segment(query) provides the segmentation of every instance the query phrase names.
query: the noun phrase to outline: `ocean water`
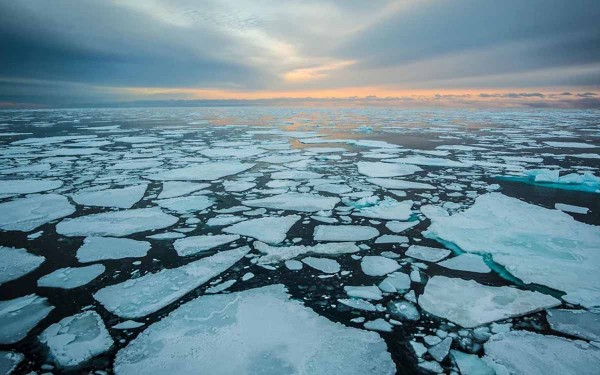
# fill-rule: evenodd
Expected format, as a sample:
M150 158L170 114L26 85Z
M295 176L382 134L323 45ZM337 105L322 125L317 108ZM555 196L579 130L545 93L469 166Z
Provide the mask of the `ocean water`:
M0 111L0 246L20 249L45 258L37 268L11 257L2 272L25 268L17 277L0 285L1 302L32 294L45 297L54 308L17 341L0 345L0 350L24 354L14 373L43 372L53 366L53 373L92 373L96 371L131 373L131 367L118 367L137 337L184 304L207 295L207 290L224 281L236 280L224 293L240 293L264 286L284 284L291 298L328 321L365 331L365 323L385 319L384 331L375 331L390 359L373 359L373 363L390 361L398 374L424 372L423 362L448 373L458 365L446 354L438 363L431 353L416 355L411 341L433 348L439 341L425 336L452 337L452 349L486 358L485 339L474 338L473 327L462 327L448 315L438 316L417 303L432 278L439 276L473 281L483 286L509 287L553 297L562 308L595 311L600 307L600 275L585 280L586 287L571 281L578 277L572 266L580 261L587 272L600 274L597 261L590 261L591 248L600 249L600 112L567 110L412 110L381 108L313 108L224 107L206 108L64 109L60 110ZM143 287L136 307L145 311L134 319L144 326L124 330L111 327L129 319L95 294L108 286L126 283L110 293L127 293L127 281L179 267L243 246L250 246L247 254L199 284L186 280L176 287L162 288L164 280ZM87 310L97 312L114 343L109 348L71 367L59 364L49 345L40 342L39 335L53 323ZM368 276L361 266L365 256L381 256L398 264L394 271L413 276L409 288L370 299L374 312L351 308L338 301L350 298L345 286L378 286L387 276ZM514 213L497 204L481 223L436 237L425 233L440 215L455 215L473 208L478 198L492 194L526 203ZM546 305L524 311L505 307L505 318L479 324L492 330L525 330L572 339L581 337L553 329L547 321ZM433 262L405 255L414 245L453 250L446 260L468 251L482 257L492 272L482 273L450 269ZM59 276L58 287L38 287L38 279L62 268L93 265L104 265L104 273L70 290L59 287L69 281ZM88 237L102 236L146 241L150 248L118 260L127 247L100 246L90 251L98 260L82 263L76 254ZM356 229L349 229L333 242L348 242L357 249L339 252L313 237L317 225L373 227L377 235L361 238ZM179 255L174 239L148 238L163 233L175 234L178 238L236 233L240 236L207 249L199 246L188 256ZM309 266L307 260L299 271L287 267L285 260L301 261L308 256L336 261L340 270L324 271ZM288 227L259 221L245 231L223 230L238 220L242 223L267 217L278 218L292 215L298 218ZM306 372L302 359L279 346L260 343L269 349L268 357L285 351L290 366L261 368ZM523 280L526 270L515 271L514 254L523 253L522 264L549 264L540 277ZM390 312L390 305L400 301L412 303L420 315L417 320L403 319ZM164 215L115 220L115 213L147 208ZM282 248L279 258L267 262L258 240ZM496 299L480 301L483 311L492 302L502 311L506 303L500 290ZM414 226L396 234L390 222L416 222ZM325 245L320 249L306 249L290 255L285 247ZM476 250L457 242L465 236L479 240ZM137 357L163 357L158 345ZM144 308L160 299L152 293L175 294L153 308ZM204 348L203 355L227 357L227 353ZM0 317L0 330L19 324ZM569 287L550 281L559 272ZM103 220L77 221L101 213L107 214ZM512 260L497 257L499 249L511 252ZM216 217L232 223L224 225L209 225ZM32 195L42 195L40 208L33 205ZM65 197L51 206L48 195ZM161 198L170 183L170 201ZM428 186L397 185L400 180ZM86 334L75 332L74 346ZM169 356L163 362L186 361ZM527 224L528 212L537 222ZM565 253L552 253L559 246Z

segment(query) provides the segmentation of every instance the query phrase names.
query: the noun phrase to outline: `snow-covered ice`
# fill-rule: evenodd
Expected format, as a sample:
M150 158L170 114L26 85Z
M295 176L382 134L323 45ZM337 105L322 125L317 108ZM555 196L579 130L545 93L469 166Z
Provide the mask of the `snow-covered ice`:
M207 183L200 183L181 181L166 181L162 183L162 188L161 192L158 197L158 199L165 199L177 197L189 194L210 187L211 185Z
M77 251L76 257L81 263L92 262L102 260L144 257L151 248L150 242L145 241L141 241L125 238L101 237L96 237L92 236L84 238L84 243Z
M407 220L411 217L412 213L411 209L414 203L412 200L401 201L397 201L392 198L386 197L374 205L362 208L353 213L354 216L388 220Z
M258 199L241 201L243 205L254 207L261 207L279 210L287 210L307 212L314 212L333 209L340 199L335 197L326 197L315 194L301 193L289 193Z
M437 262L445 258L452 253L449 250L418 245L411 245L406 252L405 255L410 257L429 262Z
M42 332L39 337L40 342L47 346L52 361L61 367L71 367L76 366L110 349L113 345L113 341L100 316L95 311L87 311L82 313L67 317L51 325Z
M424 293L418 298L419 305L430 314L446 319L465 328L471 328L512 317L524 315L560 305L560 301L553 297L537 292L521 290L506 286L498 287L482 285L472 280L465 280L458 278L451 278L444 276L434 276L426 284Z
M360 251L360 248L352 242L335 242L323 244L319 244L312 246L297 245L293 246L271 246L261 242L257 241L253 243L254 248L263 254L258 261L259 263L264 264L276 263L285 260L291 259L303 254L309 253L313 254L332 255L354 253Z
M131 186L121 188L109 189L97 191L85 192L74 194L72 197L75 202L81 205L122 208L131 208L136 203L142 199L147 187L146 183L141 185Z
M31 231L51 221L68 216L75 212L75 207L70 203L66 197L56 194L35 194L29 196L2 203L0 203L0 229L7 231L21 231L26 232Z
M381 162L357 162L358 172L361 174L370 177L378 178L385 177L393 177L410 175L423 170L417 166L408 164L396 164Z
M34 294L32 294L10 300L0 301L0 344L12 344L21 340L43 319L55 308L48 303L47 298L38 296Z
M228 233L252 237L268 244L277 244L285 240L287 233L290 229L301 217L297 215L288 215L290 216L278 217L266 217L244 221L225 228L221 231Z
M387 258L380 256L364 256L361 262L361 268L363 272L367 275L372 276L383 276L398 270L400 266L397 261Z
M228 176L238 174L251 168L255 165L250 163L230 162L210 162L201 164L191 165L186 167L171 169L146 176L149 180L166 181L213 181Z
M186 213L200 211L210 207L215 203L214 199L204 195L191 195L193 196L173 197L175 198L160 199L154 202L161 207L167 210L176 212L181 214Z
M0 285L10 281L15 280L37 269L45 260L44 256L40 256L29 253L26 249L0 246Z
M451 269L455 270L471 272L480 273L488 273L492 271L487 264L486 264L481 256L473 254L468 253L464 253L457 256L443 261L438 263L440 266Z
M334 241L338 242L343 241L364 241L379 236L379 231L374 227L355 225L319 225L315 227L313 236L315 241Z
M121 317L132 319L145 316L166 306L228 269L250 251L249 246L239 248L220 252L214 255L198 260L177 268L165 269L155 273L149 273L141 277L105 287L101 289L92 296L111 312Z
M37 284L40 287L54 288L69 289L73 289L87 284L104 273L105 269L104 265L95 264L90 266L78 267L70 267L58 269L49 274L38 279Z
M0 180L0 195L8 195L29 194L43 192L59 188L63 185L62 181L56 180L48 180L26 179L21 179L17 180Z
M233 234L231 235L209 235L193 236L179 239L174 242L174 248L179 256L191 256L237 240L241 237L238 235Z
M199 297L181 306L160 321L151 325L141 334L117 354L114 369L117 375L136 373L152 374L176 373L181 375L202 373L221 374L240 374L247 373L266 374L299 373L322 374L394 374L396 369L384 341L376 334L334 323L306 308L301 302L290 299L283 285L272 285L230 294Z
M302 262L310 267L325 273L336 273L340 271L340 265L336 260L324 258L310 257L302 258Z

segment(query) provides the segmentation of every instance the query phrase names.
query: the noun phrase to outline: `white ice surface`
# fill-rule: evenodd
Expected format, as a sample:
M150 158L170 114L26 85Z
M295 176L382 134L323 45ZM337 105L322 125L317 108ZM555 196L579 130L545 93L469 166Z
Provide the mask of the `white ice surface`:
M319 244L312 246L297 245L293 246L271 246L261 242L257 241L253 243L254 248L264 254L259 258L258 262L262 264L267 264L276 263L285 260L294 258L300 255L308 253L313 254L332 255L352 253L360 251L359 247L351 242L329 243L323 244Z
M411 245L406 252L405 255L410 257L429 262L437 262L445 258L452 253L450 250L418 245Z
M150 242L145 241L140 241L126 238L96 237L86 237L82 246L77 251L76 257L81 262L92 262L100 260L134 258L144 257L151 248Z
M417 166L408 164L396 164L381 162L368 162L362 161L357 163L358 171L361 174L370 177L394 177L401 176L410 175L416 172L422 171L422 169Z
M81 205L90 206L110 207L121 208L130 208L143 197L147 187L146 183L141 185L131 186L121 188L109 189L90 192L83 192L75 194L72 197L75 202Z
M0 285L7 282L17 279L35 270L44 262L45 258L42 256L35 255L30 253L25 249L0 246Z
M38 279L37 283L38 287L69 289L73 289L87 284L105 272L105 268L103 265L96 264L82 267L70 267L58 269Z
M367 275L372 276L382 276L398 270L401 266L395 260L387 258L380 256L364 256L361 262L361 268L363 272Z
M371 239L379 235L379 231L373 227L357 225L319 225L315 227L313 236L315 241L363 241Z
M0 194L5 195L29 194L47 191L57 189L63 185L62 181L56 180L23 179L19 179L17 180L0 180Z
M180 375L206 373L217 375L236 374L310 374L315 375L324 374L394 374L396 369L384 341L376 334L334 323L315 313L300 302L290 299L283 285L273 285L230 294L203 296L195 299L181 306L160 321L150 326L117 354L114 368L116 375L133 374L143 374L147 375L171 373Z
M401 201L397 201L390 197L386 197L373 206L366 207L356 211L351 215L355 216L389 220L407 220L411 217L412 213L411 209L414 203L412 200Z
M191 256L234 241L238 240L241 236L237 235L223 235L204 235L187 237L176 240L173 245L176 251L179 256Z
M71 205L66 197L56 194L34 194L26 197L17 199L0 204L0 229L7 231L13 230L26 232L31 231L42 225L54 220L70 215L75 211L75 207Z
M166 181L162 183L162 190L157 199L164 199L177 197L189 194L206 188L212 186L207 183L198 183L182 181Z
M23 339L28 333L32 329L55 308L48 303L47 298L38 296L34 294L24 296L13 299L0 301L0 344L13 344Z
M310 267L325 273L336 273L340 271L340 265L336 260L325 258L310 257L302 258L302 262Z
M457 256L443 261L438 263L438 265L447 268L455 270L471 272L480 273L488 273L492 271L483 260L481 256L473 254L468 253L464 253Z
M209 162L207 163L197 164L181 168L170 169L146 176L147 179L162 181L213 181L227 176L236 174L252 168L255 165L250 163L230 162Z
M306 212L313 212L333 209L340 199L335 197L327 197L315 194L301 193L289 193L258 199L241 201L243 205L254 207L260 207L281 210L288 210Z
M251 237L270 244L277 244L285 240L288 231L301 217L297 215L288 215L290 216L278 217L266 217L239 222L223 229L223 232Z

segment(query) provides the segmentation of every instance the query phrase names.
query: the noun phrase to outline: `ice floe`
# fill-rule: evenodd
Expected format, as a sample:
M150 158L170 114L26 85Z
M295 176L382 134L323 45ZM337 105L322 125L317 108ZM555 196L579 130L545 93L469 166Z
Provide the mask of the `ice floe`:
M397 179L383 178L370 178L366 180L375 185L377 185L387 189L400 189L398 190L407 189L435 189L435 187L431 184L415 182Z
M410 175L423 170L417 166L408 164L396 164L381 162L358 162L357 165L359 173L366 176L371 177L377 178L384 177L393 177Z
M383 276L398 270L400 266L397 261L387 258L380 256L364 256L361 262L361 268L363 272L367 275L372 276Z
M58 269L53 272L38 279L37 284L40 287L71 289L79 287L87 284L105 272L105 266L96 264L94 265L79 267L70 267Z
M336 273L340 271L340 264L336 260L324 258L310 257L302 258L302 262L310 267L325 273Z
M418 301L420 306L429 313L448 320L465 328L471 328L512 317L524 315L560 305L560 301L553 297L537 292L520 290L515 288L506 286L498 287L482 285L475 281L443 276L434 276L426 284L424 293L420 296Z
M15 280L35 270L45 261L45 257L32 254L25 249L0 246L0 285L10 281Z
M416 245L411 245L404 255L421 260L429 262L437 262L445 258L452 253L450 250L435 248L426 246Z
M91 237L86 237L82 246L77 251L76 257L81 262L92 262L102 260L144 257L151 248L150 242L124 238L98 237Z
M66 197L56 194L36 194L2 203L0 203L0 229L7 231L21 231L26 232L31 231L42 225L54 220L68 216L75 212L75 207L70 203Z
M17 180L0 180L0 195L8 195L29 194L43 192L59 188L63 185L62 181L56 180L47 180L25 179L21 179Z
M313 235L315 241L333 241L337 242L344 241L364 241L379 236L379 231L373 227L357 225L319 225L315 227Z
M307 212L313 212L332 209L341 199L334 197L326 197L314 194L302 193L288 193L264 198L260 199L248 200L243 201L242 204L253 207L261 207L280 210L287 210Z
M266 217L249 220L234 224L228 227L222 229L223 232L251 237L270 244L277 244L285 240L287 233L290 229L301 217L297 215L288 215L290 216L278 217Z
M0 344L12 344L21 340L43 319L55 308L48 303L47 298L41 297L34 294L24 296L9 300L0 301Z
M392 198L386 197L374 205L362 208L356 211L351 215L355 216L389 220L407 220L411 217L412 213L411 209L414 203L412 200L401 201L397 201Z
M153 324L117 354L114 369L117 375L134 373L155 374L173 373L182 374L210 373L215 374L270 373L274 374L293 373L330 374L334 373L353 374L393 374L396 370L385 343L378 335L332 322L303 306L301 302L290 300L283 285L274 285L230 294L199 297L181 306L159 322Z
M207 183L199 183L180 181L167 181L162 183L162 190L157 199L164 199L177 197L189 194L206 188L212 186Z
M121 188L109 189L97 191L77 193L72 196L73 200L80 205L93 206L124 208L130 208L143 197L148 185L144 184L142 185L132 186Z
M295 246L271 246L258 241L253 244L254 248L264 254L258 259L259 263L266 264L276 263L284 260L291 259L303 254L309 253L313 254L332 255L352 253L360 251L360 248L351 242L346 242L319 244L312 246L297 245Z
M238 235L233 234L231 235L209 235L193 236L179 239L174 242L174 248L179 256L189 256L194 255L237 240L241 237Z
M203 195L194 195L190 196L178 197L164 199L160 199L154 202L161 207L173 212L182 213L186 213L200 211L212 206L215 202L213 198Z
M600 342L600 314L583 310L552 309L547 312L547 320L553 330L572 336L587 340Z
M192 165L186 167L167 170L146 176L149 180L168 181L213 181L230 175L234 175L252 168L255 165L250 163L230 162L209 162L207 163Z
M39 337L40 342L47 346L52 361L61 367L71 367L76 366L96 356L109 350L113 346L113 341L101 318L96 312L91 311L87 311L82 313L67 317L51 325L42 332Z
M214 255L198 260L177 268L165 269L155 273L150 273L138 278L102 288L92 296L111 312L121 317L132 319L142 317L154 312L168 305L226 270L241 259L249 252L250 248L246 246L239 248L220 252Z
M140 209L132 209L128 210L86 215L70 219L65 219L56 225L57 233L67 236L113 236L118 237L140 232L165 228L174 224L178 221L177 217L165 213L158 208L144 208Z

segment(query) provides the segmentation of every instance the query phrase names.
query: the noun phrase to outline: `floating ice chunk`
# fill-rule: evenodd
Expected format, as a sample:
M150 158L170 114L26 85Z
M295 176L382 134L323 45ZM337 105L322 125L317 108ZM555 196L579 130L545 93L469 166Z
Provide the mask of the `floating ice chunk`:
M446 167L451 167L449 168L458 167L470 167L472 164L465 162L461 162L448 159L440 158L435 158L420 156L410 156L408 157L399 158L391 159L387 159L388 162L421 165L425 166Z
M256 186L256 183L243 181L224 181L223 184L225 191L232 192L240 192L248 190Z
M154 312L168 305L226 270L241 259L249 252L250 248L246 246L232 250L223 251L211 256L198 260L177 268L165 269L155 273L150 273L136 279L132 279L121 283L112 285L101 289L92 296L111 312L121 317L132 319L142 317Z
M213 294L222 292L222 291L226 290L237 282L237 280L233 279L226 281L210 287L205 290L205 293L209 294Z
M322 258L310 257L302 258L302 262L311 267L322 272L327 273L336 273L340 271L340 266L338 262L332 259Z
M379 300L383 298L381 291L377 286L345 286L344 289L347 295L351 297L358 298L373 300Z
M293 271L301 270L303 267L303 266L302 262L295 260L286 260L285 263L286 268Z
M375 240L376 245L377 244L387 244L391 243L395 244L404 243L408 243L409 239L405 236L393 235L383 235L379 237Z
M102 260L144 257L151 248L150 242L123 238L101 237L85 237L83 245L77 250L77 259L81 262L92 262Z
M113 165L108 167L107 169L112 170L140 170L144 169L155 168L161 166L162 162L155 160L126 160L128 161L123 161L116 163Z
M0 351L0 374L6 375L10 375L24 359L24 355L20 353L16 352Z
M589 192L594 193L600 193L600 177L598 177L589 172L584 172L583 174L573 173L561 176L559 176L559 170L538 169L525 171L524 177L504 176L499 176L497 177L504 180L528 183L550 188Z
M258 263L267 264L279 262L283 260L291 259L303 254L308 253L331 255L354 253L360 251L360 248L353 243L349 242L319 244L312 246L305 246L301 245L291 246L270 246L264 243L258 241L253 244L255 249L266 255L264 255L259 258Z
M172 180L189 181L212 181L231 175L237 174L251 168L255 165L250 163L230 162L208 162L175 169L171 169L146 176L150 180L168 181Z
M23 339L28 333L32 329L55 308L48 303L46 298L37 296L34 293L26 296L17 298L10 300L0 301L0 344L13 344Z
M389 230L396 233L400 233L415 226L421 222L417 221L404 222L392 221L388 221L385 225Z
M327 184L320 184L315 186L313 190L326 192L334 194L344 194L352 191L353 189L349 186L345 184L329 183L325 183Z
M467 252L491 255L494 262L504 266L508 272L526 283L536 283L566 292L564 300L590 308L600 306L600 279L597 274L600 267L600 258L597 251L600 246L600 227L578 222L569 215L560 211L543 208L497 193L490 193L477 198L475 204L465 211L446 217L433 217L431 225L426 233L427 237L438 239L452 243Z
M351 214L355 216L389 220L407 220L411 217L412 213L411 209L414 203L412 200L408 200L399 202L392 198L386 197L383 200L372 206L363 208Z
M209 226L222 226L234 224L243 221L247 219L244 217L237 216L231 215L220 215L213 218L207 220L206 224Z
M348 298L350 299L338 299L338 302L344 305L354 309L373 312L377 311L376 307L371 303L362 299L352 298Z
M253 207L261 207L280 210L287 210L307 212L314 212L333 209L340 199L335 197L326 197L314 194L302 193L288 193L264 198L260 199L248 200L243 201L242 204Z
M445 150L464 151L486 151L487 149L483 147L464 145L442 145L436 147L436 150Z
M155 142L162 141L162 139L157 137L147 136L126 136L128 137L123 137L115 138L114 140L115 142L130 143L150 143Z
M452 253L450 250L435 248L426 246L416 245L411 245L404 255L421 260L431 262L437 262L445 258Z
M7 282L17 279L35 270L44 262L45 258L42 256L35 255L30 253L25 249L0 246L0 285Z
M109 350L113 346L113 341L100 316L95 311L88 311L79 314L64 318L57 323L51 325L41 333L39 337L40 341L48 347L51 358L59 367L69 367L76 366L92 358Z
M538 292L526 291L506 286L498 287L486 286L471 280L469 281L457 278L450 278L443 276L433 276L426 285L424 293L419 297L419 305L429 313L448 320L466 328L471 328L512 317L524 315L560 305L560 301L553 297Z
M353 225L319 225L315 227L313 236L315 241L364 241L379 236L379 231L375 228L367 226Z
M599 147L593 144L577 142L544 142L546 145L557 148L596 148Z
M391 332L392 330L392 325L385 320L380 318L379 318L372 321L369 321L364 323L364 327L369 330L385 332Z
M586 207L584 207L572 205L560 203L556 203L555 205L555 209L560 210L564 212L574 213L581 214L587 214L590 210Z
M144 183L143 185L131 186L123 188L111 189L89 192L85 192L74 194L72 198L77 203L81 205L92 206L124 208L130 208L143 197L147 187Z
M274 285L235 293L199 297L181 306L160 321L150 326L116 355L114 370L117 375L134 373L153 374L177 373L182 375L202 373L223 374L270 373L274 374L291 373L331 374L335 373L352 374L394 374L396 369L384 341L376 334L334 323L306 308L298 301L290 300L283 285Z
M157 199L164 199L173 198L189 194L206 188L212 186L207 183L197 183L181 181L167 181L162 183L162 190Z
M394 164L382 162L358 162L357 165L359 173L366 176L371 177L393 177L409 175L413 174L416 172L422 171L422 169L414 165L410 165Z
M486 362L476 355L472 354L468 354L455 350L451 350L450 353L451 356L454 360L460 371L461 375L496 375L496 373Z
M397 319L404 320L416 321L420 319L420 314L418 310L414 304L410 302L406 301L391 301L388 305L388 311L393 317Z
M600 367L600 349L585 342L577 340L570 340L559 337L539 334L527 331L513 331L509 333L495 335L484 345L485 355L484 359L494 367L497 373L516 374L550 375L554 374L558 375L569 374L595 375Z
M600 314L582 310L553 309L548 311L547 320L553 330L569 335L592 341L600 341Z
M0 229L7 231L13 230L26 232L31 231L42 225L54 220L70 215L75 212L75 207L71 205L66 197L56 194L36 194L0 204Z
M318 173L307 171L290 170L286 171L275 172L270 175L273 180L304 180L321 178L323 175Z
M275 164L279 164L295 162L308 159L306 158L308 157L297 155L272 155L258 159L258 161L263 162Z
M473 254L465 253L452 258L443 261L438 263L440 266L451 269L455 270L471 272L480 273L488 273L492 271L483 260L481 256Z
M439 343L434 346L430 347L428 350L429 353L436 361L441 362L445 359L449 352L452 342L453 341L451 337L446 337Z
M143 323L132 320L127 320L120 323L116 324L111 327L114 329L123 330L134 329L146 325Z
M179 239L174 242L174 247L179 256L191 256L234 241L238 240L241 236L237 235L203 235L201 236L195 236Z
M243 148L213 148L201 150L200 149L199 153L205 156L212 158L245 158L254 156L262 154L267 151L260 149L256 147L245 147Z
M165 228L174 224L178 221L177 217L164 213L158 208L144 208L102 213L82 216L70 219L65 219L56 225L56 229L59 234L67 236L114 236L118 237L140 232Z
M0 194L7 195L28 194L42 192L59 188L63 185L62 181L54 180L26 179L20 179L18 180L0 180Z
M95 264L90 266L80 267L70 267L58 269L53 272L42 277L37 282L38 287L58 288L65 289L73 289L87 284L105 272L105 267L102 265Z
M403 180L396 179L382 178L370 178L366 180L375 185L377 185L387 189L435 189L435 186L425 183L421 183Z
M191 196L187 196L164 199L162 199L155 201L158 205L165 209L179 213L186 213L200 211L212 206L215 202L213 198L208 197L204 195L193 195Z
M249 220L234 224L223 229L222 231L228 233L252 237L264 242L271 244L277 244L285 240L288 231L301 217L297 215L288 215L290 216L278 217L267 217Z
M379 284L379 288L383 291L387 293L402 293L410 289L411 281L410 277L406 274L401 272L397 272L390 274Z
M361 268L363 272L367 275L372 276L383 276L400 269L400 265L395 260L387 258L380 256L364 256L361 262Z

